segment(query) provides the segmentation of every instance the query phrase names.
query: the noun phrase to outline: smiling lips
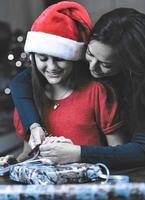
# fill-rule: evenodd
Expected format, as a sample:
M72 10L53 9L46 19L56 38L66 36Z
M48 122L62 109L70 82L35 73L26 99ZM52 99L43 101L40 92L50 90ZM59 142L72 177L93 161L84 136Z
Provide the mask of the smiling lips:
M46 73L49 77L54 78L59 77L62 72L63 71L55 72L50 72L46 71Z
M91 70L92 74L99 76L103 76L105 74L101 73L97 73L96 71L92 71Z

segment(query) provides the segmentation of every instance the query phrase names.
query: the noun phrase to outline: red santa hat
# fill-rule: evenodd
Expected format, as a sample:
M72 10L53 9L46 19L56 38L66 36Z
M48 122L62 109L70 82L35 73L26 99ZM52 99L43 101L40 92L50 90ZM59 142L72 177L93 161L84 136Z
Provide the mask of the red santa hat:
M84 7L78 3L74 2L63 1L49 7L43 11L41 15L36 19L32 26L31 31L28 32L24 48L26 53L31 52L50 55L68 60L80 60L84 57L85 47L85 43L87 42L89 34L92 28L92 24L88 13Z

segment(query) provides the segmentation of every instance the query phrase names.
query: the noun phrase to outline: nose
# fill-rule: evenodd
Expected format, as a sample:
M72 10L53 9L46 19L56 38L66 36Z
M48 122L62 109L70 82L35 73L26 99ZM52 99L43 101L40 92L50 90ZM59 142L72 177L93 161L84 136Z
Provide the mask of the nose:
M48 67L51 71L52 70L57 68L57 65L53 57L49 56L47 62L46 60L47 65L47 69Z
M93 58L89 64L89 69L91 70L95 70L99 68L99 63L97 59L95 57L94 60Z

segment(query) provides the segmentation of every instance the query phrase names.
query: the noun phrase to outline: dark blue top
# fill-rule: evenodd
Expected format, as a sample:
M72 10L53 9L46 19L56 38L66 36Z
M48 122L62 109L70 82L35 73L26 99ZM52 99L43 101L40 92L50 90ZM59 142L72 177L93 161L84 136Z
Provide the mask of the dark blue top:
M134 135L130 143L125 144L121 145L113 146L98 147L94 146L81 146L81 158L82 162L96 163L99 162L106 164L109 168L114 169L123 169L136 167L143 166L145 165L145 133L140 133L135 135ZM29 133L29 126L33 123L38 122L36 123L41 123L40 118L34 103L33 100L32 90L31 79L31 69L29 68L16 76L11 82L10 86L11 90L11 92L15 105L20 116L25 132Z
M29 132L29 128L32 123L40 123L40 121L41 121L38 113L33 100L32 90L31 77L31 68L29 68L20 73L11 81L10 86L12 97L17 110L21 119L25 132L27 133Z

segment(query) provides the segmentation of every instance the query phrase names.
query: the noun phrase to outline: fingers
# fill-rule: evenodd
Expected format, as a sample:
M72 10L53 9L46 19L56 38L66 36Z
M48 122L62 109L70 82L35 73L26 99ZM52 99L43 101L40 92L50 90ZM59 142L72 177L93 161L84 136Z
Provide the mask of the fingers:
M29 142L28 142L32 150L36 147L40 145L41 144L41 140L36 139L32 137L32 138L29 139Z
M36 142L33 136L34 135L30 135L30 137L29 142L28 142L32 150L38 145L37 143L39 142Z
M8 164L6 157L0 157L0 166L3 166Z
M47 144L49 143L40 145L39 149L40 151L40 156L45 157L45 158L48 157L52 158L56 156L56 153L54 149L55 149L55 144L54 143L50 144L52 143Z
M55 143L59 142L62 143L60 142L65 143L72 143L70 144L74 143L69 139L68 139L63 136L57 137L55 136L51 137L53 136L49 137L46 137L43 143L43 144L50 143Z
M69 143L73 144L73 142L69 139L64 139L66 140L61 142Z
M53 148L53 144L52 146L50 142L50 144L46 143L48 144L43 144L39 146L39 150L42 151L49 151Z
M4 166L10 164L13 160L14 162L15 157L12 155L5 155L7 156L0 157L0 166Z
M54 156L51 152L51 155L49 151L40 151L40 156L44 157L48 157L53 158Z
M36 128L31 130L31 136L30 134L29 144L33 150L36 146L37 146L41 144L45 139L46 132L44 131L42 127L36 127Z
M57 137L46 137L44 141L43 140L43 144L45 144L49 142L50 143L52 143L56 141L57 139Z
M71 140L66 138L62 136L58 138L58 142L68 143L72 143L72 141Z
M43 158L41 158L41 162L44 164L46 164L50 165L54 164L54 163L51 158L47 157Z

